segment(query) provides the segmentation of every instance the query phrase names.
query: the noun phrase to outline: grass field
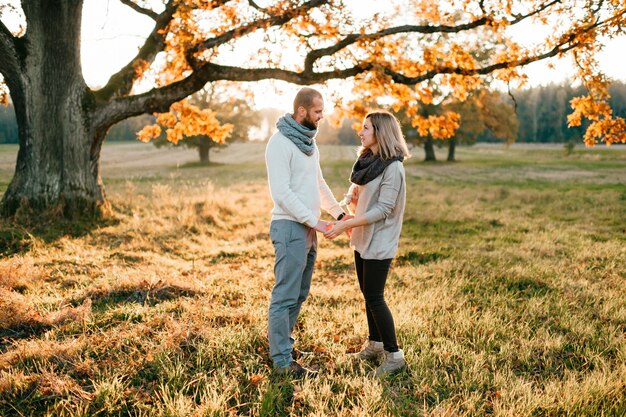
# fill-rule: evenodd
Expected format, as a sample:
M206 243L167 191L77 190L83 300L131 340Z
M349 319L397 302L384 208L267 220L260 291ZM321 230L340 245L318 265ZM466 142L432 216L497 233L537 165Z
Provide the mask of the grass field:
M305 363L322 371L318 380L293 381L272 375L266 336L266 312L273 280L273 249L268 237L270 202L267 190L262 145L237 145L214 155L214 166L197 167L193 151L154 149L150 144L105 145L101 172L115 213L97 225L60 223L29 226L0 221L0 416L118 416L312 415L317 416L486 416L626 416L626 148L578 150L566 157L561 147L486 146L458 149L458 163L423 163L420 148L407 163L407 207L400 247L386 291L410 370L382 381L367 376L373 365L354 363L347 354L356 351L366 336L364 308L353 271L346 238L321 242L312 291L302 311L296 334L298 348L316 353ZM343 194L355 149L323 146L323 174L337 196ZM0 146L0 193L11 178L16 148Z

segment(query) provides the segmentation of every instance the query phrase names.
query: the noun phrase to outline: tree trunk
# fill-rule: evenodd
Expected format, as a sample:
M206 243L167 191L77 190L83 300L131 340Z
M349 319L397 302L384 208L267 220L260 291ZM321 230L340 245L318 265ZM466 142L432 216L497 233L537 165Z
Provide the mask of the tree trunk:
M436 161L436 157L433 144L432 138L429 136L427 136L424 143L425 159L423 160L428 161Z
M452 137L449 141L449 145L448 152L447 161L452 162L456 161L455 160L455 159L456 137Z
M207 137L202 137L199 142L198 149L201 164L209 165L210 161L210 141L211 139Z
M84 82L80 61L80 26L83 1L47 0L22 1L27 21L27 33L24 37L21 60L22 72L18 88L11 89L19 130L19 149L14 177L3 197L2 210L4 214L12 215L21 208L37 211L51 211L71 218L96 215L106 202L99 170L100 150L108 127L95 127L92 121L96 105L94 97Z

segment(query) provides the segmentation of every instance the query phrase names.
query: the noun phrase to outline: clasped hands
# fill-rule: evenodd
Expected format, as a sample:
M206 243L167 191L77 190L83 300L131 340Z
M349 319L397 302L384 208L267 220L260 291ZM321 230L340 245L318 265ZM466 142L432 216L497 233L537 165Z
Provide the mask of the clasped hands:
M325 237L331 240L341 235L345 231L349 239L352 230L347 222L355 216L351 215L345 215L340 221L326 222L328 221L319 220L315 227L316 230L324 234Z

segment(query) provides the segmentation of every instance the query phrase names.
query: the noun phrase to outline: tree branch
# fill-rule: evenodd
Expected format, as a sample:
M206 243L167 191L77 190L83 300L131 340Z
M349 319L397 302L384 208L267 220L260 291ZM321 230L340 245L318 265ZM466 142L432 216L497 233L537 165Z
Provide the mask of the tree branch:
M139 13L143 14L147 16L156 21L158 19L159 15L159 14L150 9L144 8L135 3L131 0L119 0L121 3L131 8Z
M467 76L488 74L500 69L520 67L564 53L581 45L582 44L573 41L576 35L571 35L568 40L557 45L549 51L541 54L516 60L506 61L500 62L483 67L471 69L447 66L435 68L416 77L407 77L399 73L389 69L385 69L384 72L391 77L394 82L402 84L414 85L433 78L439 74L455 74Z
M190 65L194 68L202 64L194 62L194 55L202 49L209 49L226 43L233 39L253 32L260 28L267 28L273 26L279 26L284 24L301 14L325 4L328 4L329 0L311 0L298 7L292 9L286 10L279 15L272 15L272 17L257 20L243 26L231 30L213 38L208 39L192 48L187 52L187 59Z
M434 26L428 25L406 25L384 29L374 33L368 34L353 34L347 35L340 41L330 47L313 50L308 53L305 59L304 71L311 70L315 62L320 58L324 56L329 56L339 51L344 48L361 40L366 40L373 41L390 35L402 33L418 33L423 34L446 33L457 33L473 29L487 24L492 20L488 17L484 16L468 23L453 26L445 25ZM524 15L516 15L514 19L509 21L509 24L514 25L556 4L561 2L561 0L553 0L540 6L536 9ZM481 1L481 9L485 12Z
M3 58L0 61L0 66L5 59L5 57L10 58L15 56L16 46L15 42L16 38L7 28L1 20L0 22L0 54Z
M248 0L249 5L257 10L258 10L262 12L271 16L275 16L266 8L264 8L260 6L253 0Z
M106 101L114 97L128 94L131 90L136 77L136 69L143 61L151 63L157 54L165 48L165 30L171 21L178 6L176 0L169 0L164 11L156 17L156 23L154 28L135 57L125 66L112 76L104 87L96 92L96 97L100 100Z
M486 14L486 10L484 4L484 0L480 0L479 3L479 7L483 13L484 14Z
M592 14L595 14L599 12L602 8L604 4L604 0L600 0L598 3L596 8L592 9Z
M514 15L515 19L509 21L509 25L513 25L522 21L528 18L540 13L546 9L558 3L562 3L562 0L554 0L545 3L533 11L524 15Z
M406 25L389 28L370 34L352 34L348 35L340 41L330 47L313 50L308 53L305 59L304 70L311 70L315 61L324 56L329 56L350 45L362 40L367 40L371 41L395 34L406 33L419 33L423 34L442 33L454 33L472 29L483 25L487 23L488 19L484 17L469 23L455 26Z
M2 57L0 60L0 72L4 77L10 89L16 83L19 78L20 64L20 58L18 54L18 43L22 41L13 35L4 24L4 23L0 21L0 56Z
M274 68L259 68L253 69L218 65L211 63L206 63L184 79L166 86L154 89L139 95L117 98L108 103L99 110L96 116L96 125L108 126L132 116L154 112L166 112L172 103L179 101L202 88L207 82L226 80L244 82L250 82L268 79L277 79L300 85L309 85L323 82L328 79L345 79L369 70L373 67L368 64L347 69L316 73L308 72L297 72Z
M275 79L301 85L309 85L323 82L329 79L345 79L375 69L374 64L366 62L347 69L338 69L322 72L315 72L309 67L300 72L291 71L277 68L245 68L220 65L208 62L197 66L189 76L177 82L134 96L117 98L99 108L94 120L97 126L109 126L123 119L144 113L168 111L171 104L180 100L201 89L209 82L222 80L244 82L252 82L268 79ZM443 66L434 68L416 77L409 77L388 68L382 68L382 72L389 76L396 83L415 85L433 78L439 74L456 74L470 76L488 74L500 69L519 67L567 52L583 45L576 40L580 33L572 32L549 51L525 58L509 60L471 69L452 66ZM400 32L406 27L398 27L372 34L380 37ZM593 30L609 21L603 21L584 27L583 33ZM325 50L339 47L335 45ZM351 42L350 38L344 42Z

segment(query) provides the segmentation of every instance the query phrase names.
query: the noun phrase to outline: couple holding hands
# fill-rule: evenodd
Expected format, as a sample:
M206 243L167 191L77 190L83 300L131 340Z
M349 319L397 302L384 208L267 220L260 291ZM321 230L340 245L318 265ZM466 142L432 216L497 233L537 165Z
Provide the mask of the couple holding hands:
M341 204L336 200L323 178L319 162L319 152L315 142L318 124L323 117L324 104L322 95L315 89L304 87L295 96L293 114L286 114L277 121L278 131L269 140L266 151L266 160L271 197L274 203L270 228L270 236L275 250L274 283L269 309L268 332L271 356L275 372L298 377L314 377L318 373L299 364L292 335L301 307L309 292L317 251L317 232L323 233L326 238L333 239L345 232L350 236L350 245L354 250L355 269L365 302L369 336L362 349L355 357L362 360L384 358L374 375L381 376L397 372L406 366L402 349L398 347L392 313L384 300L384 287L399 240L405 203L405 178L403 160L410 156L397 119L387 111L371 111L365 118L358 134L362 144L350 177L351 185ZM322 208L338 221L327 222L320 219ZM340 205L349 206L351 214L347 215Z

